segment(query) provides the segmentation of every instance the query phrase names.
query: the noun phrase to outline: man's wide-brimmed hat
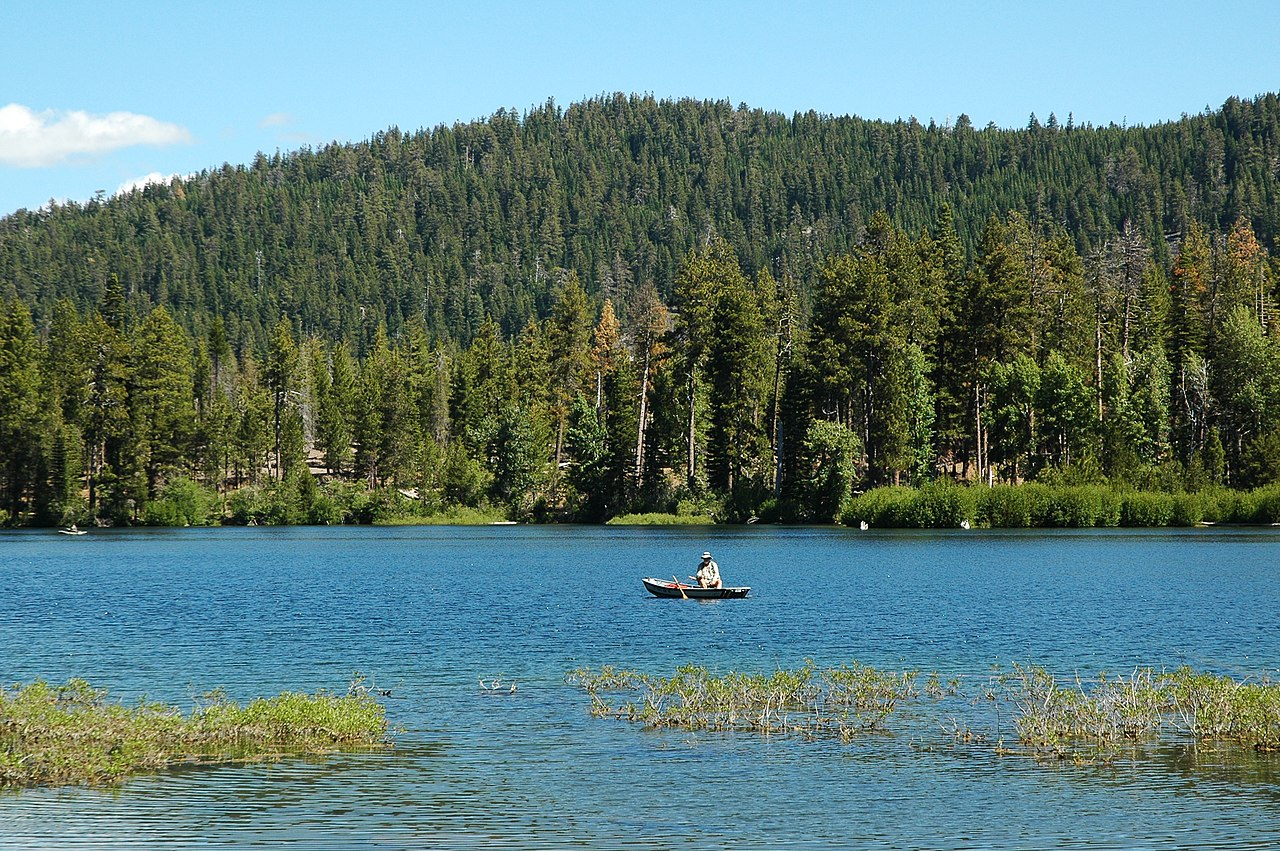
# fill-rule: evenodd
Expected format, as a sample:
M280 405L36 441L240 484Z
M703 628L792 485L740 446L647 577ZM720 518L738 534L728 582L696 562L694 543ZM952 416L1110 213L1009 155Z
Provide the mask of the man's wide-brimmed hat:
M703 559L707 559L711 558L711 553L709 552L705 552L701 555Z

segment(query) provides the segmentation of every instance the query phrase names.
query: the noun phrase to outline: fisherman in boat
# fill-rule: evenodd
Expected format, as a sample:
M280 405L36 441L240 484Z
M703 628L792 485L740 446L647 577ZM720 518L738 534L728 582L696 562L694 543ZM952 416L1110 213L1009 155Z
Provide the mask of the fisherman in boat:
M719 571L718 564L713 560L710 552L704 552L697 569L695 579L701 587L718 589L724 587Z

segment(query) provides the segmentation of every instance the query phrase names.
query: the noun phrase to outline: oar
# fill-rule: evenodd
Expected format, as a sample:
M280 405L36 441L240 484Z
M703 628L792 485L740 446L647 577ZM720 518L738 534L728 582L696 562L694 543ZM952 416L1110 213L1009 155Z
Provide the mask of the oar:
M673 577L673 581L680 592L682 599L688 599L688 598L684 591L682 586L674 574Z

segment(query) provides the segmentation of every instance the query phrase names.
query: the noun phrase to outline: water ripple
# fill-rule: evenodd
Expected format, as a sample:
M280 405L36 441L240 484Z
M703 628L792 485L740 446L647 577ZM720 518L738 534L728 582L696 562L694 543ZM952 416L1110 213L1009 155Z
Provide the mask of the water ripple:
M299 848L672 847L1059 848L1264 848L1280 843L1280 763L1272 757L1163 746L1138 758L1095 766L1049 765L951 746L938 715L973 712L970 702L900 713L892 735L862 737L849 744L661 731L587 717L583 696L562 681L570 667L613 663L665 674L688 660L722 671L861 661L883 667L935 670L976 687L998 666L1030 660L1064 673L1189 664L1237 676L1262 677L1280 670L1280 627L1267 607L1280 561L1280 536L1268 530L1024 533L855 533L826 529L501 529L263 529L118 531L71 540L31 533L0 533L0 676L9 682L82 676L129 702L142 695L188 707L215 685L238 697L323 687L341 691L357 669L383 690L396 733L394 750L235 767L179 769L133 780L115 790L38 789L0 795L0 848L62 848L292 845ZM754 586L747 600L689 604L649 598L638 577L688 573L698 551L713 548L730 581ZM483 694L477 681L496 678L519 687L515 694Z

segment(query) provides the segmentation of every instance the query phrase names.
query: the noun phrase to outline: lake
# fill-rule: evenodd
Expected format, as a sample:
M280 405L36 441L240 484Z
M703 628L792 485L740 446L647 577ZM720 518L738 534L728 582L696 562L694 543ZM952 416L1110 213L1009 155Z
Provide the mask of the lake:
M0 532L0 682L85 678L129 703L145 695L189 709L201 693L220 686L239 700L286 690L344 690L355 670L384 690L394 750L237 767L188 768L132 779L114 790L36 789L0 794L0 848L240 847L274 843L310 848L564 847L1159 848L1271 848L1280 843L1280 756L1159 745L1101 764L1049 764L979 746L956 746L943 723L953 716L988 723L975 696L996 668L1031 662L1065 675L1189 666L1237 677L1275 677L1280 668L1276 591L1280 574L1280 531L1267 529L898 532L766 527L646 528L497 526L473 527L110 530L75 538L37 531ZM808 658L823 666L851 662L960 678L965 698L944 709L908 706L888 719L888 732L859 736L849 743L736 733L658 731L589 716L587 696L563 680L573 667L612 664L664 675L691 661L721 673L800 667ZM639 578L691 574L703 549L713 551L728 584L753 586L746 600L695 602L651 598ZM489 694L478 685L495 677L518 686L515 694Z

